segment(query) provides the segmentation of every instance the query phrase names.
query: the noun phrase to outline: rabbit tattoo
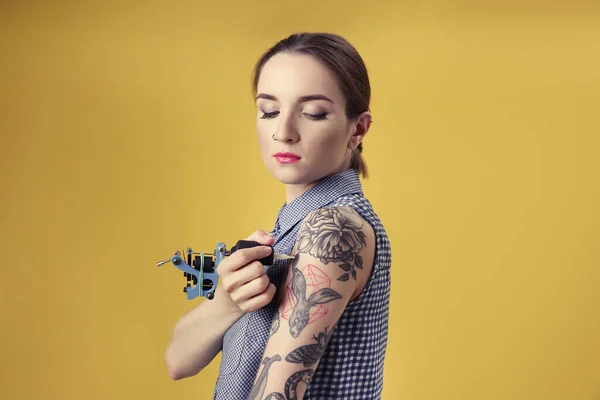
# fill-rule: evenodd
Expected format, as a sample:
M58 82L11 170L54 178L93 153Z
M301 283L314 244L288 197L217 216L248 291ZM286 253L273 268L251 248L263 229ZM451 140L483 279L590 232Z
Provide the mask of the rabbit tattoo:
M323 288L313 293L306 299L306 281L301 271L297 270L297 265L299 257L297 255L292 264L292 292L296 299L296 303L289 319L290 333L296 339L309 322L310 309L316 305L327 303L342 297L339 293L330 288Z

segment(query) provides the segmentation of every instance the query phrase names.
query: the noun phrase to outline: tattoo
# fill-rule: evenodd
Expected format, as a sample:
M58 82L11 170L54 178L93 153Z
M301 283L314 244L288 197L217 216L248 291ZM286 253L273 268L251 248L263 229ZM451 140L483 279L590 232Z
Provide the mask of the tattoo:
M327 326L324 331L318 334L318 336L313 336L317 343L302 346L293 351L286 356L286 361L293 363L303 363L304 367L310 367L318 361L322 355L330 339L333 332L333 329L327 334Z
M310 369L305 369L292 374L285 384L285 388L286 396L288 400L297 400L297 388L299 383L303 382L308 385L314 373L314 371Z
M269 369L274 362L282 360L279 355L274 355L272 358L265 357L262 363L264 366L258 378L249 395L248 400L261 400L263 395L266 388Z
M291 265L293 275L291 284L293 296L295 297L295 303L289 319L290 333L296 339L309 322L310 312L311 308L321 304L325 304L337 299L343 298L342 296L334 290L330 288L325 288L314 291L307 299L307 287L305 278L302 272L296 267L299 259L298 254Z
M274 315L270 331L269 337L273 336L278 330L280 325L280 322L279 311L276 311L276 314Z
M363 223L361 218L352 210L348 211L346 207L336 207L334 208L323 208L310 215L298 236L299 252L305 252L317 258L325 264L335 261L345 272L336 279L340 281L347 281L351 275L356 280L356 268L363 269L363 259L357 254L366 244L366 236L362 231Z
M266 397L265 400L269 400L273 399L278 400L286 400L284 396L284 395L279 392L273 392Z
M331 278L322 270L316 266L311 264L307 264L300 270L305 278L306 290L306 296L326 287L331 287ZM289 320L293 310L297 303L294 297L293 287L293 281L289 281L285 290L285 296L281 306L281 313L280 318L287 320ZM326 304L318 304L310 308L308 326L323 317L327 315L328 311Z
M303 382L307 386L312 378L314 371L310 369L306 369L297 372L291 375L286 382L285 387L286 396L285 397L279 392L274 392L268 395L264 400L269 400L273 399L278 400L297 400L297 390L299 383Z

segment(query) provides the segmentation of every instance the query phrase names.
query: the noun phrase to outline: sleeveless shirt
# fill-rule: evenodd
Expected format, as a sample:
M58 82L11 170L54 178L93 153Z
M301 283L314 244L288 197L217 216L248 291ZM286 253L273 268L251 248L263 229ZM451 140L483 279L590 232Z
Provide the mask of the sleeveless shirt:
M362 293L346 306L307 388L304 396L305 400L328 399L361 400L380 399L383 385L383 369L387 343L390 290L391 249L387 234L371 204L364 196L358 174L355 170L350 169L325 178L293 201L280 207L275 225L270 234L275 238L274 251L278 253L290 254L294 246L302 221L310 212L324 207L341 206L350 206L374 229L376 249L372 273ZM272 266L266 268L266 273L277 290L272 302L260 309L246 314L236 321L225 334L222 345L222 356L214 393L213 400L246 400L253 386L266 346L273 317L277 310L276 301L287 274L289 260L276 260Z

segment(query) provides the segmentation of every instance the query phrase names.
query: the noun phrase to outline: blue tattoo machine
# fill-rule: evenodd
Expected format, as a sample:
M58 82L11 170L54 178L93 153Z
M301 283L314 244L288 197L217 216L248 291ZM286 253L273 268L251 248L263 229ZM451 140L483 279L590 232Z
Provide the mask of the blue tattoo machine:
M182 252L178 251L169 259L164 260L157 263L158 268L170 262L176 267L182 271L187 281L187 283L183 290L187 295L187 299L191 300L197 297L205 297L211 301L214 297L214 293L218 283L218 267L222 260L236 251L241 249L254 247L263 245L257 242L246 240L240 240L228 251L225 243L219 242L214 251L209 253L195 252L190 248L185 251L185 260ZM271 245L272 250L270 255L259 260L265 266L273 264L274 260L281 259L293 259L292 256L276 253Z

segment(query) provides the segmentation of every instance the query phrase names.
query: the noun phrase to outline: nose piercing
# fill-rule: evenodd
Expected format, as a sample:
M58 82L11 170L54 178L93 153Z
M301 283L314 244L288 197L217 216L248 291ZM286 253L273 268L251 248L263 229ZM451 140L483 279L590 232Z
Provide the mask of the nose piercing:
M278 140L276 139L274 134L273 133L272 138L275 142L276 141Z

